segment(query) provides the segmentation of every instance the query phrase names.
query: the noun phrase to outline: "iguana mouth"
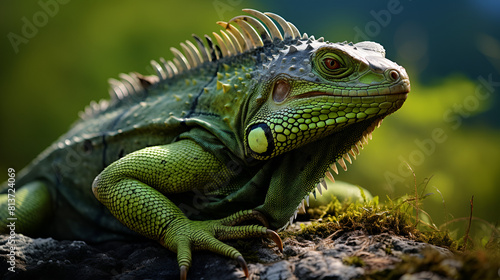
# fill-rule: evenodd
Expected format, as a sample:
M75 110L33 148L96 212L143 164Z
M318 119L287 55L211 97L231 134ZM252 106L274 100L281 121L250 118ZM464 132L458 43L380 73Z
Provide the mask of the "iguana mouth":
M355 95L351 93L347 95L331 93L327 92L318 91L314 91L305 93L295 96L291 97L293 99L314 97L321 96L347 97L358 97L363 98L367 97L384 96L394 96L394 97L390 99L406 99L407 95L410 91L405 91L392 93L382 94L368 95L366 91L367 90L356 90L357 94ZM349 90L347 91L351 91L353 90Z
M410 91L410 85L409 80L405 78L400 80L392 85L389 86L385 85L381 85L377 87L351 88L347 87L343 89L331 89L327 91L314 91L308 92L294 96L289 97L293 99L300 98L306 98L320 96L331 96L354 97L358 97L363 98L368 97L385 96L389 97L388 100L406 99L407 95Z

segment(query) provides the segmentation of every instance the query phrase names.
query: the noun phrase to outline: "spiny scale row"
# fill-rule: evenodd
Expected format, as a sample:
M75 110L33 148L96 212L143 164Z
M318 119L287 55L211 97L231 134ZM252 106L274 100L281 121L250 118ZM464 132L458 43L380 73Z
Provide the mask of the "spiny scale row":
M89 105L84 108L84 111L80 111L78 116L82 119L87 119L102 111L107 109L109 106L109 102L103 99L98 102L92 101L91 101Z
M173 47L170 49L174 56L173 60L166 60L160 57L159 62L152 60L150 63L157 75L155 76L141 77L151 80L152 83L172 78L188 70L196 68L204 63L218 60L225 57L234 56L265 45L269 43L278 43L290 39L292 40L300 37L299 31L292 23L288 22L278 15L270 12L263 13L252 9L243 9L243 11L253 16L239 16L235 17L228 22L216 22L225 29L220 31L221 35L214 32L212 34L216 44L209 35L204 35L207 44L205 45L202 39L196 35L192 35L194 39L195 43L188 40L180 43L182 51ZM114 79L109 79L111 100L115 102L123 100L132 95L144 93L144 87L141 78L138 74L134 73L128 74L120 74L120 80ZM102 107L92 104L85 109L80 115L84 119L92 116L104 110L109 106L106 102L101 101ZM283 31L283 35L279 30L273 20L279 24ZM308 39L305 33L301 39Z
M216 22L225 29L220 31L221 35L215 32L211 33L216 42L215 44L209 35L204 36L207 42L207 46L203 43L202 39L195 35L193 35L196 45L188 40L184 43L180 43L183 52L173 47L170 49L175 57L171 61L166 61L160 57L160 63L153 60L151 64L156 71L160 80L171 78L183 72L197 67L206 62L214 61L222 58L237 55L262 46L267 43L272 43L300 37L298 29L291 23L286 21L278 15L271 13L264 13L251 9L244 9L244 11L254 16L239 16L235 17L228 22ZM279 31L273 20L274 20L283 28L284 36ZM232 23L240 27L237 29Z
M335 163L331 164L330 169L338 175L339 174L338 169L336 163L340 165L344 171L347 171L347 166L344 160L347 160L352 165L352 160L350 156L355 159L360 154L360 150L364 148L363 144L368 144L368 139L372 140L372 133L374 129L380 126L382 122L382 119L379 119L366 129L363 133L362 139L358 141L355 145L353 145L349 151L341 156ZM329 178L332 182L335 182L334 178L329 169L324 175ZM317 184L318 189L320 189L320 183Z
M92 101L89 106L86 107L83 112L80 112L79 115L81 119L88 119L105 110L114 102L126 99L133 95L138 96L144 93L145 84L152 84L158 82L158 77L152 76L144 77L137 73L128 73L130 74L121 73L119 76L120 80L112 78L108 79L108 82L110 85L109 93L111 98L111 103L106 100L100 100L99 103Z

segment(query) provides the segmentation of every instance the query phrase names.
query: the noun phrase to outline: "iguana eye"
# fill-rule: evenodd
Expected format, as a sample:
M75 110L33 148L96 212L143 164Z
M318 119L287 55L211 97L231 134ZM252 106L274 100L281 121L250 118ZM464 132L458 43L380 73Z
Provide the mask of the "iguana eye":
M313 59L313 63L315 66L317 73L324 77L326 79L337 79L345 77L352 73L354 69L352 60L345 54L339 51L328 48L318 49Z
M341 65L338 60L331 58L325 58L323 61L324 65L329 69L331 70L335 70L341 67Z

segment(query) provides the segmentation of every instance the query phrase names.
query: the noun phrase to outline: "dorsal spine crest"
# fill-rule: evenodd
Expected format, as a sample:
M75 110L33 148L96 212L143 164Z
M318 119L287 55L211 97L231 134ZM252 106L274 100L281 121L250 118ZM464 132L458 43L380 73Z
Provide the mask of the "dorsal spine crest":
M162 58L158 61L152 60L150 64L156 75L144 77L136 73L120 74L120 80L114 79L109 79L111 101L93 104L81 114L81 118L88 118L122 102L132 96L142 96L147 94L148 89L162 82L184 77L186 85L195 85L196 81L185 75L196 69L200 69L209 63L215 63L229 59L237 59L241 55L254 51L260 51L259 59L255 58L256 63L271 61L273 55L277 57L282 49L292 53L298 50L292 44L303 44L299 39L309 38L308 42L315 39L304 34L301 38L299 31L292 23L288 22L278 15L271 13L264 13L250 9L243 9L252 16L236 16L228 22L216 22L224 29L217 33L212 33L213 38L204 34L205 44L199 36L193 34L194 43L188 40L180 43L180 50L174 47L169 48L174 56L170 61ZM225 92L229 92L232 86L216 85ZM250 79L249 69L245 69L243 77ZM228 72L230 64L223 62L223 68ZM276 23L282 28L283 34L279 30ZM217 74L218 81L222 79L218 72ZM262 51L258 50L263 47Z

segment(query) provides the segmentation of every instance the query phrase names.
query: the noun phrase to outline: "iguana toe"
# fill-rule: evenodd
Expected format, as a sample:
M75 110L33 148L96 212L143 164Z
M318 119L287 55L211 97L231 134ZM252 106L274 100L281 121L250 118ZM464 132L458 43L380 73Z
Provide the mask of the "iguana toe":
M248 220L256 220L263 224L266 229L269 225L267 219L260 211L254 210L245 210L234 214L223 219L219 220L223 225L230 226L234 226ZM283 251L283 244L281 239L275 231L268 229L267 228L265 234L266 234L268 238L272 239L277 246L281 253Z
M227 217L220 220L219 220L223 225L232 226L240 224L246 221L253 220L259 221L264 227L268 227L270 225L269 224L266 217L260 212L256 210L244 210L233 214Z
M281 239L276 232L259 225L249 225L235 226L227 225L246 220L249 217L257 216L261 213L249 211L242 211L220 220L200 221L196 221L184 220L176 226L175 230L176 234L170 235L164 235L165 239L161 243L165 246L177 252L177 259L180 270L180 279L186 279L187 272L191 264L191 250L208 250L213 252L236 260L242 268L247 278L249 276L248 267L244 259L239 251L233 247L224 243L220 240L239 239L257 237L266 237L272 239L277 245L281 253L283 249L283 244Z

